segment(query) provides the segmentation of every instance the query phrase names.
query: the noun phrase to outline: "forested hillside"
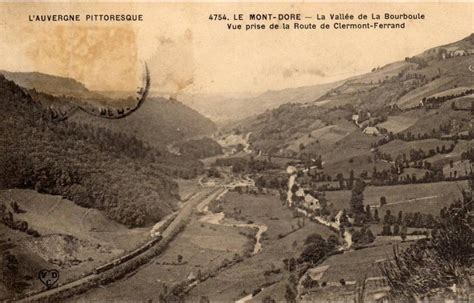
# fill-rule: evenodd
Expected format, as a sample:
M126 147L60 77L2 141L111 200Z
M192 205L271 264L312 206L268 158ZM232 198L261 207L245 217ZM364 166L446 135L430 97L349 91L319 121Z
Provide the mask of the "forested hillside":
M163 148L170 143L184 140L198 136L211 135L216 129L215 124L194 110L176 100L157 97L148 97L140 110L124 119L112 120L106 120L88 115L82 112L77 112L69 119L79 123L86 123L98 127L103 127L112 131L134 136L155 147ZM8 79L13 81L20 86L28 90L33 99L60 112L68 112L71 107L78 104L91 109L108 108L123 110L128 107L133 107L136 102L134 98L122 96L117 98L113 97L121 94L111 92L109 97L106 92L99 93L90 91L81 83L74 79L56 76L35 72L14 72L0 71Z
M222 155L222 147L215 141L209 138L203 138L201 139L197 139L189 140L175 144L173 148L177 150L177 153L184 157L197 159L201 159L218 155Z
M102 127L95 127L91 124L71 121L53 122L49 120L50 115L23 89L0 75L0 188L31 188L40 192L64 196L79 205L103 210L110 218L130 226L139 226L156 221L172 211L178 198L177 184L168 176L193 177L203 168L199 162L176 157L163 150L159 150L130 135L115 133Z
M199 136L211 135L216 129L214 123L194 110L175 100L169 100L158 97L147 98L139 111L123 119L111 120L107 120L88 115L80 112L71 117L70 121L75 121L79 123L86 123L95 127L103 127L115 132L123 133L135 136L139 139L153 146L164 149L167 144Z

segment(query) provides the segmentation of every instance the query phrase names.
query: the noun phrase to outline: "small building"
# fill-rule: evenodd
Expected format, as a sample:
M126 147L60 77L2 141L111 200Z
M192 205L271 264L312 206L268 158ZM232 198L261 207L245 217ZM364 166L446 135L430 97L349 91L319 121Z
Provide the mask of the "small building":
M306 194L304 197L304 206L309 209L313 211L321 208L320 203L318 199L309 194Z
M304 197L305 195L304 189L300 187L296 192L295 195L298 197Z
M353 114L352 117L352 121L354 121L357 125L359 120L359 115L357 114Z
M452 56L455 57L459 56L463 56L467 55L467 52L464 50L458 49L460 50L457 50L453 52L452 51Z
M187 278L189 281L192 281L196 279L197 277L195 273L194 272L190 272Z
M380 132L376 127L370 126L368 127L366 127L363 131L364 134L371 135L379 135L380 133Z
M289 175L296 174L298 170L297 169L296 167L292 166L288 166L287 169L287 174Z

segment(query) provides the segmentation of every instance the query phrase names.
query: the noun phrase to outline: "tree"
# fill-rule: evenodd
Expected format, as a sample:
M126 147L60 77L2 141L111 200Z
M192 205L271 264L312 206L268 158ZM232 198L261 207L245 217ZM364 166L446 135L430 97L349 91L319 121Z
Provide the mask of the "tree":
M347 186L349 190L350 188L350 191L353 187L354 181L354 173L353 169L351 169L349 178Z
M368 243L372 243L375 239L375 237L370 229L367 229L366 234L367 241Z
M199 302L200 303L209 303L211 302L209 298L210 297L205 296L201 296Z
M308 262L314 264L322 258L328 253L330 249L327 244L325 240L318 234L315 233L308 236L305 241L305 246L300 256L303 261Z
M262 303L276 303L276 301L270 296L269 295L265 296L262 300Z
M374 213L374 221L378 222L380 221L379 217L378 210L379 209L375 208Z
M306 289L310 289L317 285L317 281L314 281L309 274L305 276L307 277L302 281L303 288L304 287Z
M392 226L388 224L384 224L383 227L382 231L382 235L392 235L391 227Z
M380 205L381 207L387 204L387 201L385 196L381 196L380 199Z
M391 224L393 223L392 218L391 211L387 209L384 217L383 223L386 224Z
M327 246L329 250L333 250L340 245L340 243L338 237L334 235L330 235L327 239Z
M292 245L293 249L296 249L297 245L297 241L295 241L297 240L293 241Z
M313 234L308 235L305 240L304 244L306 245L311 244L320 244L325 241L324 240L321 235L320 235L316 233L311 233Z
M399 235L400 231L400 228L398 224L394 224L393 229L393 235Z
M286 286L285 298L287 303L296 303L296 292L293 288L293 287L288 284Z
M403 212L400 210L398 214L398 218L397 222L398 224L402 224L403 218Z
M10 204L11 207L14 213L18 214L23 212L25 211L22 211L19 205L16 201L12 201Z
M400 232L400 236L403 242L404 241L405 241L407 237L407 227L406 225L402 225L401 228Z
M344 189L344 177L342 173L338 173L336 176L337 181L338 179L339 185L339 189L342 189L340 190Z
M354 217L356 221L356 224L359 224L364 221L365 217L364 211L364 206L363 202L364 202L363 192L365 188L365 182L359 179L357 179L352 190L350 204L350 209L352 214L354 214Z
M372 220L372 216L371 212L370 205L366 205L365 210L366 218L366 222L371 222Z
M16 257L8 251L3 252L2 261L2 274L4 282L8 287L13 287L18 278L18 265L19 263Z
M430 301L429 295L435 290L439 296L443 290L456 284L459 294L466 292L463 288L469 287L469 277L472 273L474 248L471 243L474 243L473 224L468 211L466 207L450 209L444 221L440 223L437 232L433 234L433 238L429 240L418 241L401 253L395 248L393 258L389 261L382 263L381 270L388 283L392 297L401 301L414 301L425 296Z
M183 256L179 254L177 256L177 262L180 263L182 262L183 258Z
M288 271L289 272L293 271L296 267L296 262L295 258L292 258L288 259L284 259L283 262L285 267Z

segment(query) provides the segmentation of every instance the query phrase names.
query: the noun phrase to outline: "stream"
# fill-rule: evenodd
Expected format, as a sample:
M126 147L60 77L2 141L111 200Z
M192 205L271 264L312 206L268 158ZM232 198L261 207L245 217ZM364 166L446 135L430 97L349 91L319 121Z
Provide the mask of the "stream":
M205 214L204 216L199 219L200 222L218 225L234 227L241 227L248 228L257 229L257 232L255 236L256 241L254 247L252 254L256 254L262 251L261 237L264 232L269 228L264 224L260 225L253 223L249 224L245 223L224 223L225 216L224 212L214 213L209 211L208 205L213 199L209 199L201 204L197 205L197 210ZM228 191L228 189L226 189L216 197L216 200L220 200Z

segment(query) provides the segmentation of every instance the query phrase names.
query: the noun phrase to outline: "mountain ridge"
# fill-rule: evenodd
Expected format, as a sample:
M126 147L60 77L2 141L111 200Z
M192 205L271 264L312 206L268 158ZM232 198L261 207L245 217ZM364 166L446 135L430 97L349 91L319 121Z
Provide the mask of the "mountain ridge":
M216 130L215 124L198 112L176 100L157 97L148 97L141 108L131 115L123 119L110 120L92 116L80 111L73 114L69 119L79 123L89 123L97 127L104 127L116 132L131 134L153 146L162 147L175 141L210 135ZM16 72L0 71L5 77L28 90L35 99L45 107L59 108L66 112L74 105L117 108L130 106L134 100L130 97L126 99L115 99L104 96L99 93L88 90L85 85L75 79L45 74L38 72Z
M317 99L327 91L342 82L333 82L331 83L320 84L293 88L288 88L280 90L269 90L256 96L246 97L229 97L217 95L206 96L200 95L181 95L179 98L183 103L195 109L219 124L243 119L277 107L282 104L291 102L302 103L313 101ZM211 100L213 102L205 102Z

